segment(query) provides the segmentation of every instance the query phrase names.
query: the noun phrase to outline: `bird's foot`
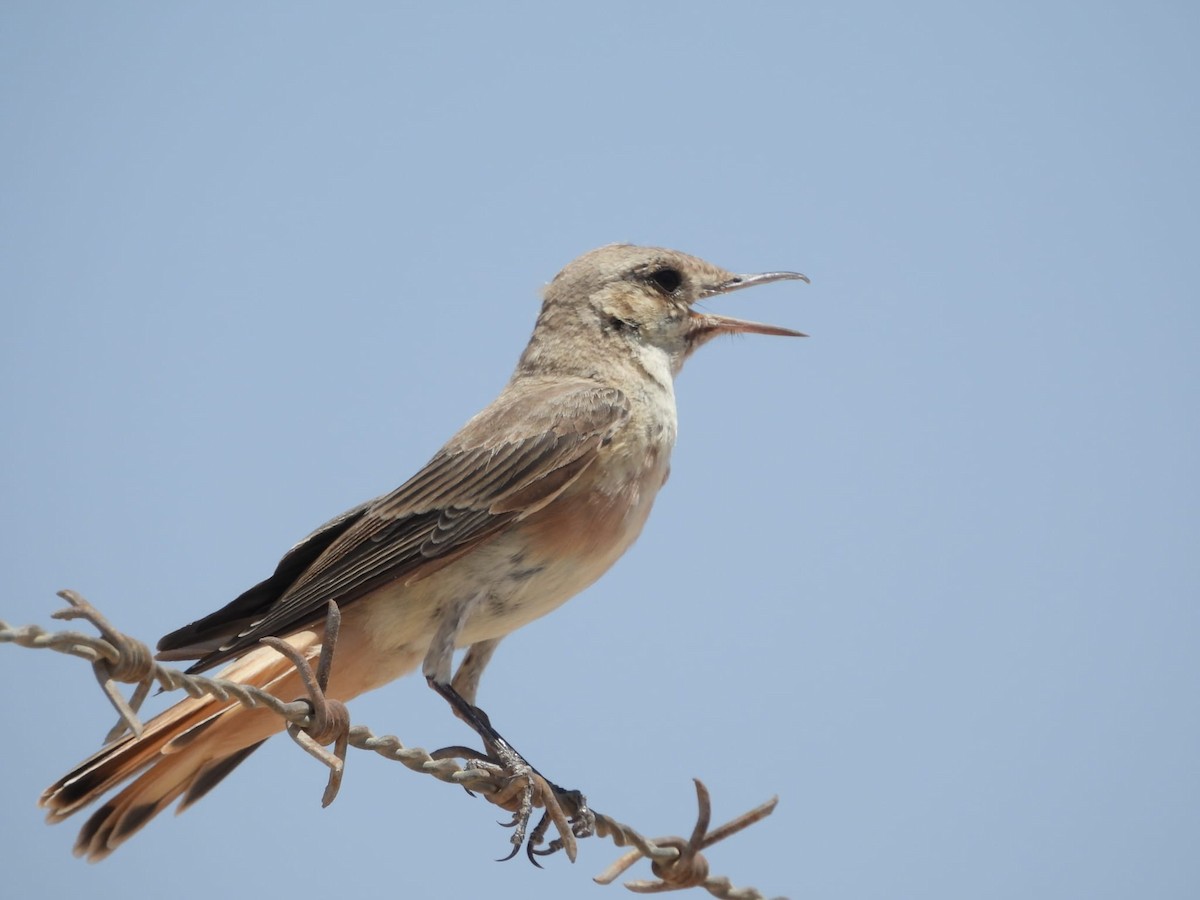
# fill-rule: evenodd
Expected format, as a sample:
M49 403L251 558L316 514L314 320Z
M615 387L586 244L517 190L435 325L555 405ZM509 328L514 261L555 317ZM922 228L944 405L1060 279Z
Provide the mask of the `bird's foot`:
M577 853L577 839L591 836L595 830L595 818L582 791L564 789L546 778L506 741L502 739L484 741L489 750L483 752L460 746L443 748L430 754L435 758L459 757L470 760L471 767L487 772L498 788L488 795L488 800L512 813L512 819L499 823L513 830L510 839L512 850L498 861L513 859L523 846L530 862L541 868L537 858L563 850L573 863ZM547 843L545 836L552 824L559 835ZM539 807L545 811L530 829L534 813Z
M570 861L575 862L577 850L576 839L590 837L595 833L595 815L588 806L586 798L579 790L567 790L549 782L545 782L549 789L548 795L543 795L544 812L525 842L526 855L530 862L541 869L537 857L551 855L564 849ZM545 834L552 822L560 835L545 843Z
M530 862L541 867L536 858L563 850L571 861L575 861L577 850L576 839L594 834L595 819L582 792L562 788L547 779L495 730L485 712L466 700L451 687L429 679L430 685L449 702L457 715L473 728L483 741L485 750L482 754L463 748L447 748L435 755L445 755L449 752L472 759L474 766L493 772L501 786L488 800L513 813L512 819L503 825L514 829L510 839L514 849L501 860L513 859L524 844ZM529 826L534 810L540 807L545 811L531 831ZM560 835L546 844L545 835L552 823Z
M547 856L564 849L569 860L574 862L577 854L577 840L594 834L595 818L582 791L565 789L548 780L506 743L502 748L493 748L502 770L508 777L508 784L493 800L513 812L512 819L504 825L513 829L511 836L512 850L501 861L514 858L524 844L528 860L541 869L538 856ZM529 828L534 809L541 807L544 811L533 828ZM544 836L552 823L559 835L547 843Z

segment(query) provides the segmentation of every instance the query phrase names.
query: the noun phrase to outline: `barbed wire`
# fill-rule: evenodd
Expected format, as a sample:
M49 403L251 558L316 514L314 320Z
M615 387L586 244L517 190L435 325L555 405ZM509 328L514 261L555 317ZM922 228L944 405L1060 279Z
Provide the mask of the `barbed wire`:
M316 672L306 658L285 641L269 638L263 641L288 658L302 678L308 698L286 702L258 687L221 678L187 673L156 661L148 645L118 630L80 594L65 589L57 594L71 605L50 615L57 620L85 619L100 632L100 637L76 631L48 631L36 625L12 626L0 619L0 642L72 655L91 662L96 679L120 719L105 737L106 744L129 731L140 738L144 729L137 712L156 682L163 691L183 691L193 698L205 696L272 711L287 722L286 732L306 751L330 769L321 805L328 806L336 797L343 777L347 747L370 751L446 783L459 785L512 813L514 855L524 843L529 860L540 866L537 858L562 851L574 863L578 839L595 835L609 839L615 846L632 848L593 880L608 885L642 858L649 860L656 880L629 881L624 886L640 894L700 887L721 900L765 900L764 895L753 887L735 888L727 877L710 875L707 861L701 851L771 815L777 803L777 797L710 831L711 799L702 781L694 778L699 815L689 838L672 836L649 839L627 824L588 808L580 793L559 791L532 768L516 773L478 751L457 745L429 752L419 747L406 747L396 735L377 736L366 726L352 725L346 705L324 695L341 622L336 604L330 604ZM545 811L531 831L526 828L536 807ZM127 701L117 683L136 685ZM547 842L544 837L553 823L559 836Z

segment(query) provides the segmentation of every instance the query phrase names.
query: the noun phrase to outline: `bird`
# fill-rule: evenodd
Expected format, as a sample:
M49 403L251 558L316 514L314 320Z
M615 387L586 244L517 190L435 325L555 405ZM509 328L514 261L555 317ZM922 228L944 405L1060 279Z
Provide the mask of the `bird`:
M705 312L697 303L757 285L809 278L788 270L741 276L677 250L615 243L587 252L564 267L545 288L532 336L498 398L467 422L418 472L393 491L345 511L287 550L271 575L220 609L166 635L157 643L158 659L194 661L187 672L205 672L225 663L218 676L262 688L286 701L305 694L296 667L268 642L280 638L308 660L321 653L322 623L331 600L341 609L341 629L325 695L343 702L416 670L481 737L490 751L513 751L475 702L480 676L503 636L545 615L597 580L637 539L668 472L677 429L674 381L689 355L718 335L745 334L804 337L799 331ZM73 853L94 862L103 859L176 800L180 812L195 803L286 723L273 713L207 697L183 699L146 722L141 734L118 737L48 787L39 800L50 822L59 822L115 790L82 826ZM455 672L454 651L465 648Z

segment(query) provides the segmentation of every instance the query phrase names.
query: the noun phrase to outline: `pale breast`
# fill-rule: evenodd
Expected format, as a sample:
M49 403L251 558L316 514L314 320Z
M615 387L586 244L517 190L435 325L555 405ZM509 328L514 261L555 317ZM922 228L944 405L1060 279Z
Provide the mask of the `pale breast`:
M433 575L407 587L389 586L368 600L382 641L392 646L419 647L431 640L443 606L469 596L481 596L459 637L458 646L498 638L550 612L595 581L630 547L642 530L656 496L667 476L675 434L674 403L668 410L640 408L581 476L548 505L511 525L509 529Z
M486 598L467 622L462 644L498 637L552 611L603 575L634 542L644 526L656 496L667 476L670 446L648 443L641 453L641 463L632 465L622 458L599 459L563 495L515 527L512 533L496 541L481 554L491 558L494 573L505 575L493 582Z

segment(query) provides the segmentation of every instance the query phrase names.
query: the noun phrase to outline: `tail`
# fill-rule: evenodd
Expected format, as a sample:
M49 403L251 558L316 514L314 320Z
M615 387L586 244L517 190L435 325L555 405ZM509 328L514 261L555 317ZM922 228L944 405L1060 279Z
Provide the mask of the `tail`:
M52 823L63 820L127 780L136 778L95 812L82 827L73 852L93 862L103 859L179 797L179 813L205 795L270 736L284 729L286 722L267 709L248 709L230 701L203 697L185 699L149 721L141 737L129 735L110 743L44 791L38 804L48 809L47 820ZM250 652L219 673L219 677L261 687L287 701L303 695L303 689L293 665L272 649L261 647ZM312 632L300 632L289 640L309 657L319 653L319 642Z

